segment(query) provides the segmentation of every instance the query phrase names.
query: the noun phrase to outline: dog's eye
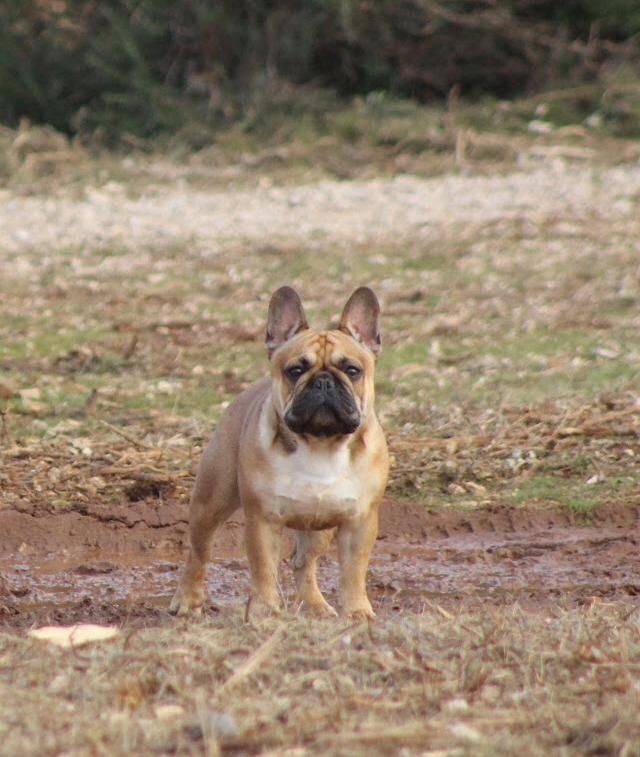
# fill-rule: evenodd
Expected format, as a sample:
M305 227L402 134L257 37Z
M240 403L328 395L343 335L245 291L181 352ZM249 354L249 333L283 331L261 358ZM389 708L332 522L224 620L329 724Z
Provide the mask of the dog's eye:
M362 369L357 366L353 365L349 365L343 370L350 378L354 379L358 377L362 374Z
M296 381L307 371L303 366L299 365L295 365L286 369L285 373L291 380Z

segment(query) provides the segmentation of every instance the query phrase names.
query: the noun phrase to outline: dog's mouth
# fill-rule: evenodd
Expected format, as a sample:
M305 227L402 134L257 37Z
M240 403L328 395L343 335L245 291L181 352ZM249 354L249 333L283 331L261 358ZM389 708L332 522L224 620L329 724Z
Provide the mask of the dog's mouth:
M354 433L360 425L361 417L352 395L329 372L318 375L300 394L286 413L284 419L288 428L295 433L321 437L343 436Z
M306 434L318 437L326 437L347 435L355 432L360 424L359 414L347 416L337 415L334 410L325 406L321 406L313 414L301 416L290 411L285 416L285 423L292 432L299 434Z

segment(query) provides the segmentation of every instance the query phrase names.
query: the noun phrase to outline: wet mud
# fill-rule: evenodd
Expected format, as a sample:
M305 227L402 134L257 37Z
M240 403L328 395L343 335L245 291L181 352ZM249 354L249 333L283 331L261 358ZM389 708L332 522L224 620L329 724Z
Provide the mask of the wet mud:
M517 604L523 608L568 607L599 601L625 600L631 608L640 603L640 507L604 507L588 522L581 522L569 513L555 510L518 510L497 507L490 510L430 512L423 507L386 500L381 511L381 525L369 576L369 593L379 616L424 611L436 605L446 611L490 604ZM187 512L183 504L141 502L130 508L111 508L40 515L9 510L0 512L0 626L9 631L44 623L107 622L140 627L174 622L167 610L186 548ZM244 553L242 517L233 517L216 535L208 581L211 600L208 611L214 613L232 612L245 604L248 586L248 568ZM337 561L331 552L320 564L319 581L329 601L337 605ZM293 611L293 581L285 558L281 578L283 593ZM283 556L289 553L292 539L285 537Z

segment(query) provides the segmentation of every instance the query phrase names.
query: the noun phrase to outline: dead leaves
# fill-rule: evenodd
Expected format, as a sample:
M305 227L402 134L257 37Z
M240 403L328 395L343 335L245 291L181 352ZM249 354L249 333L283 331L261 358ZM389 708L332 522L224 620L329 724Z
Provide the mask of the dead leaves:
M510 408L487 412L466 410L464 428L477 432L439 438L419 437L407 434L389 433L390 448L395 462L391 474L391 492L419 491L427 498L434 490L454 497L470 497L483 502L497 498L505 484L511 480L526 477L537 471L549 469L555 472L574 454L575 468L563 469L565 477L577 475L589 485L620 474L625 461L631 462L640 456L640 403L635 395L629 393L567 408L565 403L549 402L522 410ZM584 475L578 464L591 445L598 467Z
M11 399L18 395L18 390L15 382L5 377L0 377L0 400L6 400Z
M56 646L66 649L82 646L92 643L108 641L117 638L121 633L119 629L113 626L103 626L91 624L78 624L71 626L47 626L29 631L27 635L36 640L48 642Z
M112 433L89 436L74 436L61 431L51 439L21 445L16 443L0 449L0 458L4 463L3 476L10 482L3 494L3 505L25 510L25 503L44 511L57 511L71 509L84 509L87 504L160 500L171 498L186 502L191 484L194 458L190 450L146 444L140 447L133 446L130 441ZM74 424L63 426L72 434L81 430Z

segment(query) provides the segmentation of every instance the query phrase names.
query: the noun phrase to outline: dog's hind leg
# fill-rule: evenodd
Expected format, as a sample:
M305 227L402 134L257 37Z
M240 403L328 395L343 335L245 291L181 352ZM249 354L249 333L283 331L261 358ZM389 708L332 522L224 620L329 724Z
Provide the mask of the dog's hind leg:
M296 547L291 559L297 590L297 601L303 610L307 610L314 614L322 616L337 616L336 611L325 599L318 587L316 573L318 559L328 550L336 529L318 531L296 531Z

